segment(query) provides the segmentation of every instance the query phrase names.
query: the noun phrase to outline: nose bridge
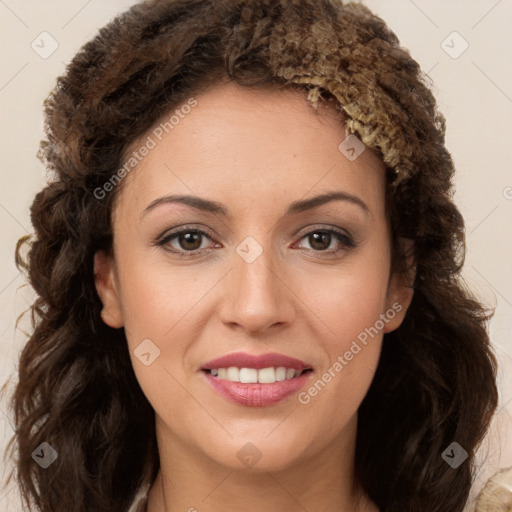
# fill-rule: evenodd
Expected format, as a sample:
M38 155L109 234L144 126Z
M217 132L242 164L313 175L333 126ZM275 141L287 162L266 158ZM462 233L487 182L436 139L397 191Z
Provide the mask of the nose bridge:
M263 331L275 323L289 322L292 308L279 272L278 254L274 254L271 237L260 235L258 240L251 236L246 237L236 248L233 257L233 268L229 284L229 290L224 297L223 316L223 322L239 324L249 331Z

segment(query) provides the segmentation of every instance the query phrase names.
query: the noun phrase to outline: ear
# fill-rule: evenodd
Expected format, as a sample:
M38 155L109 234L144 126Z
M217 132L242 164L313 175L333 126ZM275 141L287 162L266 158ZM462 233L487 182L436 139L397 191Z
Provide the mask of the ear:
M414 257L414 241L411 239L400 238L399 242L406 256L407 266L408 271L405 275L400 273L394 272L391 277L389 283L386 304L388 312L394 311L394 316L388 315L389 319L385 324L383 332L388 333L397 329L402 323L413 297L414 291L413 285L416 273L416 265Z
M96 252L94 256L94 277L96 290L102 302L103 306L101 313L101 317L106 324L113 328L119 328L124 325L119 291L116 277L114 257L107 254L104 250Z

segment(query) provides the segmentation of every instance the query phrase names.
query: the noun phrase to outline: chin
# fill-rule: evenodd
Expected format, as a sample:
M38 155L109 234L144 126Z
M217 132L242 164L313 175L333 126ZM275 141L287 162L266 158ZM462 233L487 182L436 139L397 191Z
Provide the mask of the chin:
M303 451L296 450L298 446L304 447L304 443L299 442L290 435L285 438L278 436L271 440L263 435L261 438L250 437L232 439L229 443L224 443L215 448L212 454L211 446L204 452L213 460L220 465L234 471L248 473L277 472L291 467L300 463L300 459Z

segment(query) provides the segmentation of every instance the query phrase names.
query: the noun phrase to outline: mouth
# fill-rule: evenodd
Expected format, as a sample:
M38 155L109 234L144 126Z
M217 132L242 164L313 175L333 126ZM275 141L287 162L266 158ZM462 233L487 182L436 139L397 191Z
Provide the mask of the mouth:
M298 391L305 385L313 371L313 367L300 360L279 354L274 353L254 356L244 353L234 353L208 362L201 369L212 389L225 398L238 404L255 407L261 407L274 404Z

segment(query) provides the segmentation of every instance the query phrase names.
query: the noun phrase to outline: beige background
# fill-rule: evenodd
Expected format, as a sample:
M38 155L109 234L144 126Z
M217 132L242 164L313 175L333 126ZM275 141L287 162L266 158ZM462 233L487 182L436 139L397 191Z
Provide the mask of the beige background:
M488 304L496 306L496 313L489 330L500 362L500 408L481 454L487 459L477 477L475 491L499 468L512 466L512 208L512 166L510 162L512 109L512 69L510 65L512 50L512 0L366 0L366 4L385 20L435 83L434 92L447 119L447 145L458 169L456 200L466 220L468 248L464 275L468 283ZM14 246L19 237L30 232L29 207L34 195L44 184L44 169L35 157L42 134L42 103L58 76L81 45L91 38L100 26L131 4L132 0L67 0L0 0L2 65L0 71L1 132L0 209L1 242L0 259L0 384L9 379L14 382L17 359L25 340L24 333L14 329L15 318L30 305L33 297L14 265ZM12 434L12 422L4 399L0 404L0 451ZM0 487L0 510L19 511L17 493L12 484L5 488ZM28 321L20 323L21 329L28 329ZM49 56L53 44L59 47Z

